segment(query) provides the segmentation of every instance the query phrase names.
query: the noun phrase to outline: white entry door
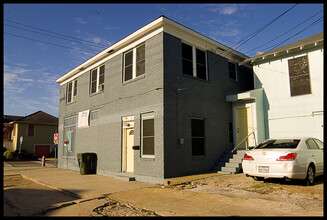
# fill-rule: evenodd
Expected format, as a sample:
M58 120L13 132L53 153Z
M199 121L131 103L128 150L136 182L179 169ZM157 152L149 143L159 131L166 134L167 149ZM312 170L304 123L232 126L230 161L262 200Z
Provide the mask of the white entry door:
M134 145L134 130L133 128L130 128L126 129L126 172L133 173L134 171L134 150L132 148Z

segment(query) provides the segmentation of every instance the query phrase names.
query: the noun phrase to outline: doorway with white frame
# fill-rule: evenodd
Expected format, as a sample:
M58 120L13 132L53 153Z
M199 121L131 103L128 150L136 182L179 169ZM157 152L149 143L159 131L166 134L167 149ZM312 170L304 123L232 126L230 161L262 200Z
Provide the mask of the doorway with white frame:
M126 116L128 117L123 117L123 135L122 154L122 172L130 173L134 173L134 152L133 148L134 144L134 116Z
M233 104L233 122L234 144L236 147L239 143L238 149L242 150L247 148L256 146L257 142L257 131L256 108L256 103L254 102L239 102ZM247 140L245 138L248 136ZM242 143L240 142L243 141Z

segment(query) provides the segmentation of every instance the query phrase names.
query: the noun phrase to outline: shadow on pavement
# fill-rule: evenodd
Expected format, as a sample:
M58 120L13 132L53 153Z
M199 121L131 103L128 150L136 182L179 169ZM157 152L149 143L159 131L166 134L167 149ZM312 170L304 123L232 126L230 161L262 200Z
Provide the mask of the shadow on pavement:
M24 179L18 175L14 176L8 177L5 176L4 181L4 207L10 207L10 209L4 211L4 217L8 212L7 216L11 216L15 213L19 216L31 216L40 215L44 213L47 209L55 204L59 204L64 203L71 202L79 198L77 198L59 191L55 190L49 188Z

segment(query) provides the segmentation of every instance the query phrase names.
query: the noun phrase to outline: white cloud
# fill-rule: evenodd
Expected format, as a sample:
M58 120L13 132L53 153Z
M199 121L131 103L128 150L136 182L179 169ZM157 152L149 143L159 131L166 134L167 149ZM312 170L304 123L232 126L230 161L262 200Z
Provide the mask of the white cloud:
M81 24L88 24L88 22L84 20L84 19L80 17L76 17L75 20L76 23Z
M17 81L28 82L33 82L35 80L33 79L27 79L21 78Z
M53 115L58 115L59 105L59 86L56 82L56 79L59 77L58 74L54 74L46 70L47 67L42 67L35 69L16 67L18 65L4 65L4 105L7 112L6 114L13 114L22 115L25 113L29 114L39 110L41 110ZM24 112L22 113L16 113L18 112Z
M221 13L219 14L227 15L231 15L237 12L238 9L236 5L226 5L222 6L222 7L219 12Z
M91 37L87 37L85 40L93 42L94 44L98 44L100 46L105 46L102 48L104 49L106 48L105 45L107 45L107 47L111 45L112 44L111 42L106 40L106 39L96 36L89 36ZM100 47L96 47L96 48L100 48L101 49Z
M6 95L19 93L23 93L27 87L31 86L35 79L23 77L25 76L23 75L29 72L29 71L30 70L19 67L9 67L8 65L4 65L4 92ZM28 82L30 83L25 83Z
M89 42L92 42L99 46L93 46L90 44L85 44L83 45L72 42L74 43L70 44L76 49L83 50L85 51L70 50L71 63L75 63L71 67L74 68L92 57L100 52L104 50L113 44L112 42L107 40L107 39L88 33L83 33L83 35L79 29L77 32L79 34L78 38L82 39ZM86 52L86 51L90 51L91 52Z
M256 9L257 11L257 5L253 4L204 4L202 7L207 9L208 11L220 14L221 15L232 15L240 17L249 16L254 13Z
M208 4L203 7L207 7L209 11L216 13L218 13L224 15L231 15L235 14L238 10L240 6L237 4Z
M219 32L219 30L214 32L213 34L216 36L225 37L234 37L240 35L240 31L238 29L232 28L222 28Z

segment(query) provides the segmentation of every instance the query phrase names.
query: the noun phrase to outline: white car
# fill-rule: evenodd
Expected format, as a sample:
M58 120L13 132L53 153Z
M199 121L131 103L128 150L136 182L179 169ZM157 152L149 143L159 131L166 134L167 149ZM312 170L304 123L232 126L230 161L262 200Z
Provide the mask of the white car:
M242 165L243 173L247 176L249 176L256 180L262 180L266 178L302 179L305 180L305 185L313 185L316 176L323 175L324 170L323 159L323 150L324 146L323 142L315 138L307 137L305 138L283 139L269 139L264 141L253 149L247 150L242 160Z

